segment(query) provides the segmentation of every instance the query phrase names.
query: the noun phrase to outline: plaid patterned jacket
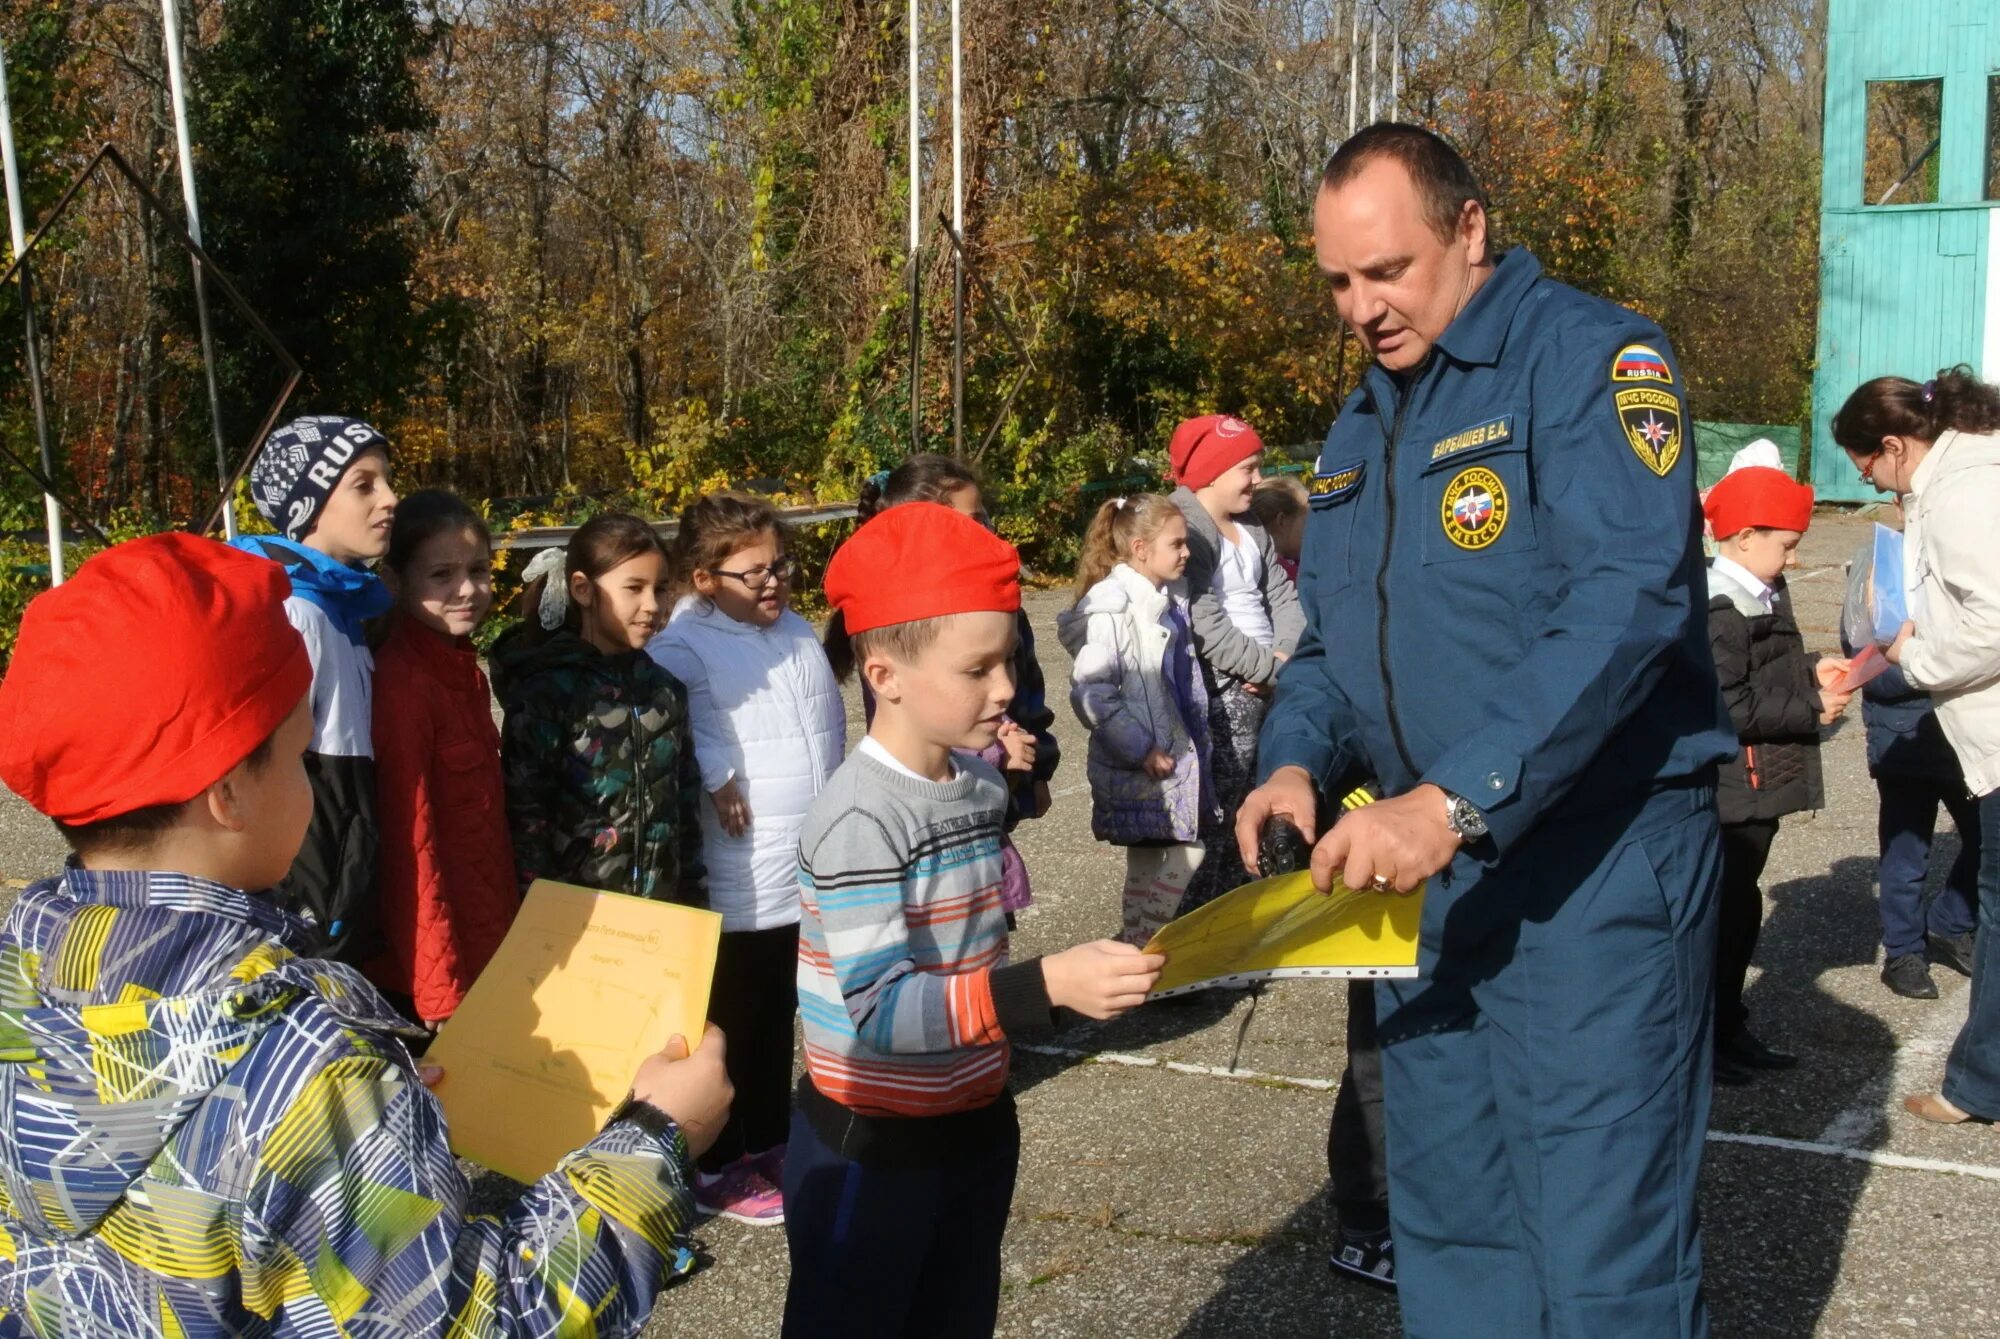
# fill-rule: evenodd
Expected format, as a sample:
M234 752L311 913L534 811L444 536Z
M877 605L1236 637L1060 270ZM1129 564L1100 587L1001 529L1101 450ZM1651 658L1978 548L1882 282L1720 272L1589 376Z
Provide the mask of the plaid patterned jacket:
M686 1146L676 1131L662 1142L628 1123L614 1123L497 1217L467 1215L467 1183L449 1150L442 1110L416 1077L392 1009L350 967L296 956L311 938L304 924L241 892L177 875L71 871L24 892L0 933L0 1333L47 1336L348 1335L619 1335L637 1332L670 1270L683 1266L690 1211Z

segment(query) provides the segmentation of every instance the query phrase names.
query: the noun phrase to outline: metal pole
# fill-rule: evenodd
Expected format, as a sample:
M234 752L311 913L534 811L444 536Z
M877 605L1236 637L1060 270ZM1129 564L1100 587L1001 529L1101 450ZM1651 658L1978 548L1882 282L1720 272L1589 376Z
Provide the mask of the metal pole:
M1351 137L1358 129L1359 53L1360 19L1360 0L1355 0L1351 18L1348 118L1348 133Z
M54 467L43 388L38 333L27 265L22 261L19 275L25 330L24 351L42 475L54 478ZM26 250L25 217L6 80L4 49L0 49L0 172L3 172L13 255L19 260ZM44 495L52 584L59 585L65 580L64 545L60 507L52 493Z
M964 184L963 173L961 0L951 0L951 36L952 220L954 238L953 371L953 454L963 455L964 419L965 297L966 276L964 252Z
M1369 52L1370 56L1369 85L1369 120L1372 125L1378 119L1379 69L1379 15L1371 15Z
M920 52L921 18L919 0L908 0L908 73L909 79L908 144L910 181L909 192L909 301L910 305L911 451L921 449L921 225L920 202L921 178L920 103Z
M163 46L166 58L188 234L198 246L204 245L199 217L186 105L180 29L176 0L162 0ZM194 292L216 458L218 486L227 489L230 471L215 364L215 356L207 297L205 267L199 258L193 258ZM237 532L233 505L225 505L222 512L225 538L234 540Z
M1392 120L1400 120L1400 27L1392 24L1391 102L1390 116Z

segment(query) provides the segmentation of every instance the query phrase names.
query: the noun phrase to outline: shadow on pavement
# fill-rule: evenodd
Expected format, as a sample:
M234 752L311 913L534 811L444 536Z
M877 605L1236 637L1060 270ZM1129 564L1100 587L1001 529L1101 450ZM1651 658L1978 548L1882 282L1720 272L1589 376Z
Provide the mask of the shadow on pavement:
M1888 1127L1874 1115L1895 1096L1884 1085L1898 1042L1888 1023L1821 984L1835 970L1877 964L1881 926L1874 891L1875 859L1845 856L1825 872L1765 887L1769 911L1755 957L1761 974L1746 995L1756 1034L1801 1054L1801 1067L1742 1088L1718 1090L1714 1129L1769 1131L1814 1141L1831 1137L1851 1146L1873 1149L1884 1143ZM1818 1333L1839 1278L1848 1233L1871 1168L1858 1161L1711 1142L1705 1164L1702 1208L1705 1216L1708 1294L1717 1334L1810 1335ZM1951 855L1942 836L1932 867L1942 871Z
M1825 874L1786 881L1767 889L1770 908L1756 956L1761 973L1748 995L1758 1033L1804 1053L1801 1069L1764 1079L1746 1089L1719 1089L1713 1125L1716 1129L1773 1132L1810 1140L1844 1113L1894 1097L1881 1086L1897 1045L1887 1023L1820 986L1822 976L1837 969L1874 964L1879 955L1879 923L1873 889L1875 860L1852 857L1837 860ZM1713 1142L1706 1149L1702 1190L1707 1294L1715 1335L1808 1336L1819 1332L1839 1277L1847 1235L1870 1169L1852 1160ZM1394 1297L1333 1275L1325 1262L1332 1230L1323 1195L1314 1196L1230 1269L1222 1285L1179 1332L1179 1339L1324 1334L1389 1337L1401 1333ZM1887 1128L1875 1119L1845 1141L1859 1147L1879 1147ZM1932 870L1943 871L1953 853L1942 833Z
M1333 1229L1323 1193L1310 1199L1229 1270L1224 1283L1178 1331L1177 1339L1298 1339L1302 1336L1339 1336L1343 1339L1393 1339L1401 1334L1400 1312L1393 1292L1335 1274L1327 1265L1328 1241Z

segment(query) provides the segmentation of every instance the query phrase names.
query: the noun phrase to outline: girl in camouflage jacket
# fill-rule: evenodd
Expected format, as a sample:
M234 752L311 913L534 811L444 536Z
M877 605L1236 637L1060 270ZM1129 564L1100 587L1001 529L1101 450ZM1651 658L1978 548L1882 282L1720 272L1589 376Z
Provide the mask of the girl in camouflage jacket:
M650 526L630 515L607 512L581 526L567 551L531 563L522 601L527 617L497 642L492 655L493 682L503 709L502 758L517 871L523 889L536 878L684 903L700 903L699 776L690 739L686 689L644 652L645 643L666 621L669 570L666 552Z

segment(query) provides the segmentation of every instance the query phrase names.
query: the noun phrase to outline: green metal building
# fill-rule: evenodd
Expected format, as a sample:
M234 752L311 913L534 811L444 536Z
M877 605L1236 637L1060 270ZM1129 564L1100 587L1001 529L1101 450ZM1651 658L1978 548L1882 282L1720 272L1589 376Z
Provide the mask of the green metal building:
M1921 379L1940 367L1966 362L1988 381L2000 380L2000 160L2000 0L1828 0L1821 248L1821 295L1812 425L1812 479L1822 500L1872 501L1876 497L1829 438L1828 422L1849 393L1865 380L1889 373Z

